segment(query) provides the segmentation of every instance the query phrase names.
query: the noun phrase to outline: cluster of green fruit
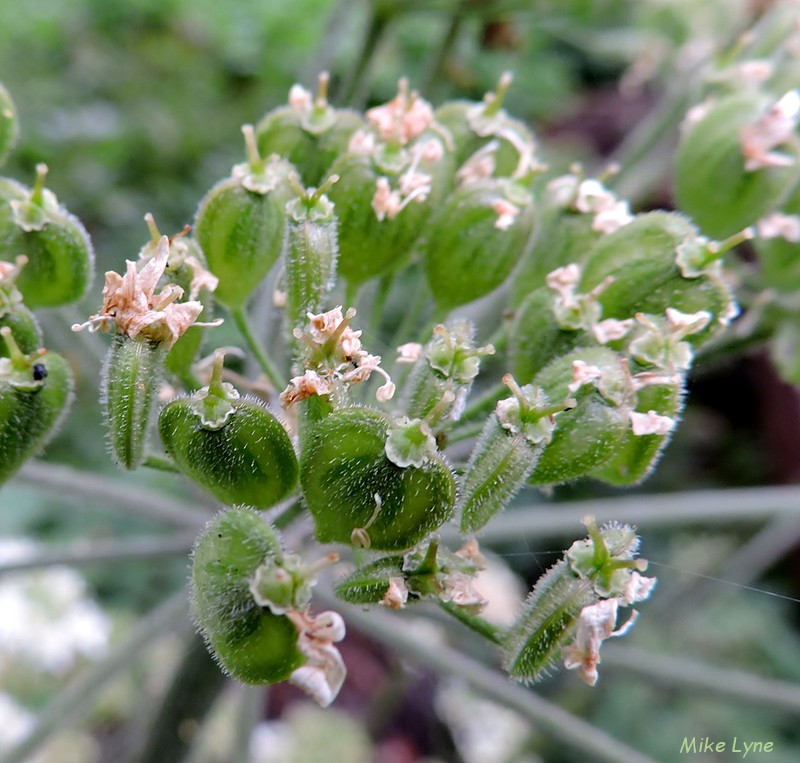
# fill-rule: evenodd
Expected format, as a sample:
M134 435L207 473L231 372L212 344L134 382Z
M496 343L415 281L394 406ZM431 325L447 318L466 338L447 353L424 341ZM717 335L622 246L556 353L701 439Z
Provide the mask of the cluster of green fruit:
M721 255L749 234L736 233L784 198L797 176L795 164L769 153L786 135L761 139L763 126L798 108L791 96L770 107L743 99L717 103L687 132L678 159L678 197L707 233L730 237L721 244L708 239L683 215L663 211L635 214L601 182L575 171L554 178L537 159L533 133L501 108L509 76L481 102L455 101L434 109L402 80L394 100L361 114L329 105L323 75L316 96L295 85L286 105L243 129L248 158L204 195L191 233L162 237L150 217L151 239L123 274L106 273L102 308L76 329L114 330L101 388L113 456L122 467L135 470L150 456L148 439L163 379L185 390L158 412L157 429L171 465L228 506L201 535L194 554L193 599L198 625L226 671L249 683L292 679L326 705L340 687L344 668L334 646L344 631L334 612L312 617L308 610L314 571L283 550L274 530L255 512L286 502L309 512L319 541L387 555L367 560L336 589L343 600L396 607L430 597L475 618L482 600L470 586L480 567L474 556L444 550L434 534L455 516L465 537L478 532L527 485L548 486L588 476L615 485L635 484L650 472L680 416L693 353L721 332L738 311L722 272ZM4 480L41 447L68 403L71 381L63 359L39 349L42 339L28 309L80 299L91 275L91 246L80 224L59 207L40 173L33 190L0 179L0 308L7 358L0 361L0 479ZM511 675L535 680L562 649L568 667L582 666L584 680L593 682L598 631L615 636L616 607L645 597L634 558L638 539L629 528L596 528L589 523L590 538L542 579L504 641ZM410 324L393 371L400 392L377 356L363 349L353 309L331 308L338 278L350 299L378 279L376 306L394 285L429 293L435 314L423 326ZM246 335L267 376L266 400L241 395L226 378L221 351L205 384L197 381L199 354L216 305L224 308ZM285 361L275 364L248 334L246 309L255 292L277 269L276 304L283 312ZM505 301L495 347L476 343L474 324L449 312L483 297ZM468 459L453 466L446 450L482 415L486 420ZM0 157L17 130L9 97L1 90ZM722 180L750 189L721 205L697 188L729 188ZM375 372L385 379L370 406L352 390ZM743 127L749 127L749 154L741 150ZM469 399L479 375L485 394Z

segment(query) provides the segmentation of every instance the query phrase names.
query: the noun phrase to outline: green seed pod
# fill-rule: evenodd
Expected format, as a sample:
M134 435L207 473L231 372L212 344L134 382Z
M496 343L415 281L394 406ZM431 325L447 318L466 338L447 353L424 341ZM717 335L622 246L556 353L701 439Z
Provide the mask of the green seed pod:
M633 221L598 241L586 260L578 287L580 292L587 293L595 289L603 318L628 319L641 312L662 315L670 307L685 313L708 312L712 315L704 331L693 335L690 342L700 345L720 330L736 312L730 292L719 276L718 259L726 249L744 239L745 235L717 244L699 237L695 228L683 217L669 212L652 212L637 216Z
M27 257L19 256L15 264L0 262L0 328L8 326L16 343L23 354L32 353L42 346L42 336L34 315L22 304L22 296L15 284L16 279L21 269L27 262ZM0 342L0 357L8 357L8 350L5 342Z
M80 300L89 288L93 274L94 253L88 234L78 219L59 204L54 194L43 186L48 168L41 163L37 168L37 179L32 191L10 180L0 184L0 259L10 260L19 255L24 255L29 259L27 265L17 280L17 286L23 295L27 306L32 309L59 306Z
M158 386L163 377L164 365L167 350L166 345L145 339L133 339L124 334L116 334L107 354L103 370L101 392L112 455L117 463L125 469L136 469L142 464L146 456L145 449L154 411L153 403L158 393Z
M515 623L507 632L503 647L504 655L503 667L513 678L523 681L534 681L547 675L561 657L561 650L572 634L582 609L598 600L590 580L577 578L565 560L560 560L539 579L523 605L523 610Z
M509 117L502 107L505 94L512 81L511 74L505 73L501 78L495 93L488 93L482 102L454 101L443 104L434 113L435 120L449 131L455 146L456 160L459 166L473 158L473 162L489 159L490 169L487 174L499 177L527 178L535 167L533 135L522 121Z
M565 401L573 394L575 406L559 415L551 439L542 452L529 478L529 484L559 484L584 476L600 463L613 457L630 427L628 412L633 392L630 380L620 355L605 347L577 349L553 361L538 373L531 384L536 387L541 387L550 402ZM596 383L576 385L575 362L598 369Z
M679 381L674 384L661 384L645 386L638 391L636 405L633 412L635 422L637 413L642 422L634 425L645 427L650 416L652 434L637 434L640 430L633 425L619 442L617 452L590 473L592 477L613 485L619 486L636 484L644 480L654 467L670 438L674 425L683 408L683 378L679 376Z
M378 411L365 408L344 408L335 411L309 429L302 448L300 475L306 501L315 521L317 538L322 542L361 545L384 551L400 551L414 546L443 524L451 514L455 498L455 481L448 465L426 438L418 423L395 429L389 417ZM403 455L408 457L409 466L400 466L392 459L401 460Z
M319 313L322 309L324 300L334 283L338 253L337 232L337 221L333 205L324 194L339 178L333 175L318 189L299 190L298 197L287 204L287 236L284 257L284 268L286 288L286 310L290 327L304 326L307 322L307 313Z
M729 96L709 105L700 119L689 127L683 137L676 156L675 189L679 207L693 218L708 236L723 238L734 234L779 206L800 178L800 168L795 149L787 153L773 152L773 147L791 146L800 108L797 91L791 91L771 107L761 94L749 93Z
M1 167L8 155L15 145L18 138L19 130L19 125L17 115L16 108L7 89L0 82L0 165Z
M248 148L248 162L235 166L231 177L218 182L201 201L196 216L194 230L210 269L219 280L214 299L232 310L240 310L258 285L267 275L281 254L286 221L285 204L294 196L288 177L296 171L288 161L273 157L262 161L256 149L252 126L247 125L243 128Z
M559 561L539 579L528 597L516 622L507 632L504 645L504 666L513 678L523 681L536 681L548 672L559 658L563 658L566 666L578 669L584 681L593 686L596 681L600 646L607 637L623 635L632 626L633 620L618 630L614 630L617 607L629 605L648 598L656 580L638 575L648 566L645 561L635 559L640 541L631 527L614 523L598 528L592 516L582 520L589 531L589 538L577 541L565 552L565 558ZM594 606L606 599L608 605ZM584 620L584 608L589 616Z
M259 152L263 156L275 154L290 161L297 169L305 184L316 185L321 182L326 172L336 158L347 151L349 141L353 133L365 125L362 118L356 111L332 108L327 102L328 74L324 71L319 77L317 94L313 96L297 84L289 92L289 105L269 111L256 125L256 134Z
M524 383L530 382L541 369L554 359L571 351L581 344L585 345L591 342L585 332L562 327L556 319L554 311L554 302L557 296L551 288L545 286L537 289L527 296L516 312L514 322L509 333L508 356L513 376Z
M406 146L368 143L362 152L351 152L343 155L331 166L331 172L340 178L327 194L334 204L339 222L339 258L337 268L339 275L355 286L405 263L426 221L449 189L452 176L452 158L442 138L433 131L426 131Z
M457 508L461 516L461 530L463 534L473 533L485 526L496 513L504 509L532 473L543 450L550 441L556 423L555 415L564 412L565 403L553 405L541 389L527 385L521 389L509 374L502 379L513 393L514 397L499 401L494 414L489 417L467 465Z
M273 614L268 608L257 605L250 588L250 583L258 568L267 558L283 556L280 544L271 530L253 510L241 508L220 513L208 524L197 540L192 558L191 595L196 623L212 653L226 672L238 680L250 684L275 683L287 679L295 669L305 662L305 658L298 648L298 632L293 623L284 616Z
M487 294L504 282L522 256L533 231L534 213L532 197L521 185L509 180L484 179L462 184L448 198L426 229L423 247L427 279L435 300L440 307L450 310Z
M39 452L53 435L67 410L72 397L73 381L72 374L65 360L57 353L41 351L25 355L17 345L8 326L0 329L0 339L7 348L7 356L0 358L0 485L9 479L25 461Z
M574 263L582 265L589 251L604 232L597 223L593 200L587 193L602 194L607 203L616 203L612 194L604 189L596 180L582 180L579 176L571 174L555 178L536 194L535 203L537 212L535 232L520 267L515 274L511 287L511 303L517 307L534 291L544 285L547 275L558 268Z
M383 600L390 585L390 578L403 576L403 558L399 556L391 556L378 559L368 564L358 568L336 583L335 593L338 598L353 604L374 604Z
M270 507L289 494L297 482L298 464L291 441L282 424L260 403L253 399L241 398L232 386L221 381L223 353L217 351L213 375L209 385L188 397L176 399L166 405L159 414L158 425L163 446L182 472L227 504L240 504L262 509Z

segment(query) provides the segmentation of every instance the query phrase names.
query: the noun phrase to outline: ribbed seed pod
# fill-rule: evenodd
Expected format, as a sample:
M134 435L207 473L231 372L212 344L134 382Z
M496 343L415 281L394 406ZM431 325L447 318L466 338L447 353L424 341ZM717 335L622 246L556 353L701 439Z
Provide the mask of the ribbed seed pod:
M214 299L232 310L240 309L277 261L282 250L286 220L285 205L294 196L288 177L296 171L288 161L274 157L263 161L258 155L251 126L244 126L249 155L248 162L234 166L232 176L217 183L205 196L200 204L196 215L194 231L211 271L219 280Z
M550 401L563 401L574 393L575 406L559 414L550 442L546 445L529 478L529 484L557 484L583 477L599 464L615 455L623 438L627 435L630 425L627 406L630 387L621 356L609 349L602 347L578 349L553 361L535 376L532 384L543 389ZM572 392L570 386L574 380L574 365L576 361L598 368L603 374L597 385L585 385Z
M563 413L566 403L552 404L541 389L527 385L521 388L509 375L503 378L515 396L499 402L495 411L489 418L468 462L457 508L461 516L461 532L467 534L475 532L484 526L498 512L505 508L533 471L557 424L555 415Z
M154 403L163 374L167 350L164 344L144 339L133 339L123 334L116 334L106 356L102 377L101 393L112 456L119 465L126 469L136 469L144 462L148 435L154 412Z
M346 152L350 138L355 131L364 126L364 121L360 114L352 110L334 108L327 103L328 73L323 71L319 78L318 89L315 96L298 85L293 86L289 94L289 105L270 110L256 125L256 134L259 151L263 157L276 154L290 161L297 169L304 183L315 186L324 179L324 175L337 157Z
M662 314L670 307L689 314L704 310L713 316L704 331L693 335L690 341L696 345L705 341L727 323L735 312L731 293L715 271L714 266L722 251L699 237L697 231L689 221L677 214L659 211L638 215L633 221L599 240L586 259L578 287L580 292L588 292L606 282L597 297L604 318L628 319L638 313Z
M751 93L728 96L709 106L703 116L685 132L678 149L675 168L676 195L680 209L691 215L703 232L712 237L723 238L734 234L779 206L800 179L800 166L795 155L794 161L781 162L774 152L748 151L748 131L753 133L753 144L759 148L764 142L758 132L774 133L774 126L769 122L784 106L794 112L795 128L797 123L797 90L791 92L772 107L762 94ZM777 145L790 145L794 128L790 128L782 141L777 141Z
M506 635L504 642L504 669L514 678L524 681L534 681L548 674L560 658L562 648L572 634L582 609L598 600L590 579L581 579L573 573L566 561L561 560L548 570L537 582L535 587L524 603L522 613Z
M213 655L227 672L239 681L250 684L274 683L287 679L295 669L305 662L305 658L298 648L298 632L293 623L284 616L273 614L268 608L257 605L250 588L250 583L260 565L269 557L280 557L282 552L279 542L272 531L253 510L241 508L220 513L208 524L197 540L192 558L191 595L196 622Z
M325 297L332 287L335 278L338 253L337 232L338 224L333 205L324 194L337 177L333 176L322 187L305 191L287 204L287 235L284 256L284 272L286 288L286 311L290 327L304 326L307 322L307 313L317 313L322 310Z
M485 179L463 184L453 191L426 228L422 245L427 279L438 306L450 310L487 294L504 282L522 256L533 231L534 213L532 196L520 185L508 180Z

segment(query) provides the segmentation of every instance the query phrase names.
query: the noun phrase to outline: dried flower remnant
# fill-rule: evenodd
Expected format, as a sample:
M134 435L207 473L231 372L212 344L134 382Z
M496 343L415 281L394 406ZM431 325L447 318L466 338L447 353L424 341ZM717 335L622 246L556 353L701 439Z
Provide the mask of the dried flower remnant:
M339 306L329 311L318 314L308 313L309 330L294 329L293 334L300 344L306 370L304 374L294 377L280 396L283 405L287 406L314 395L330 395L335 392L338 384L351 385L367 380L373 372L379 373L386 381L376 392L377 401L386 402L394 396L395 386L388 374L380 366L381 358L363 350L360 339L361 333L350 328L349 323L356 314L355 308L351 308L344 314Z
M345 637L345 623L338 613L330 611L323 612L313 618L307 611L290 610L286 615L298 629L298 649L307 657L307 662L292 673L288 681L299 687L321 706L326 707L331 704L338 694L346 676L346 668L339 652L334 645Z
M389 580L389 585L386 593L380 604L385 607L391 609L403 609L407 603L409 591L404 578L400 576L392 576Z
M600 662L600 647L603 641L609 638L625 635L632 627L639 614L635 610L629 619L619 628L615 630L619 602L617 598L602 600L581 610L573 642L562 648L562 658L567 669L577 669L579 677L590 686L594 686L598 679L597 666Z
M397 347L398 357L395 363L402 364L415 364L422 354L424 349L422 344L414 342L410 342Z
M426 130L433 122L433 111L431 105L419 96L416 91L409 92L407 79L403 78L398 83L398 92L394 99L383 105L368 110L365 115L367 119L376 130L380 139L387 142L397 142L401 145L405 145Z
M789 215L778 212L773 212L757 221L755 225L756 231L758 236L765 239L780 238L792 243L800 243L800 215Z
M752 171L764 168L793 166L795 158L789 155L773 151L773 149L788 142L792 137L800 119L800 91L793 90L788 92L781 98L758 120L741 128L740 135L741 150L745 161L745 170Z
M633 434L637 436L654 435L667 435L674 427L676 423L675 419L667 416L657 414L653 409L646 413L642 413L634 411L629 411L628 415L630 419Z
M173 284L167 285L156 295L155 290L166 267L169 254L169 239L164 235L159 242L156 255L139 270L135 262L128 260L126 274L122 276L112 271L106 272L102 306L99 312L84 323L72 325L73 332L87 329L91 332L108 329L113 323L118 333L126 334L133 339L138 337L163 344L169 349L191 325L218 326L222 320L198 324L197 319L204 307L200 302L192 300L182 303L176 302L184 293L182 288Z

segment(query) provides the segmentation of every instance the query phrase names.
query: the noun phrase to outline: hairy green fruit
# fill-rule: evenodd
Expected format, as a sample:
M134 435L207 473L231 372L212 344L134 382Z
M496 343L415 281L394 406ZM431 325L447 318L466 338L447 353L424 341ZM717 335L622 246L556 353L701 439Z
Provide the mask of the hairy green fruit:
M262 509L270 507L288 495L297 482L298 465L292 444L282 424L260 403L253 399L239 398L232 400L224 422L218 426L209 425L198 408L195 396L175 400L167 404L159 414L158 427L165 448L182 472L226 504L240 504Z
M0 358L0 485L10 478L25 461L39 452L55 432L68 407L72 395L73 381L72 374L65 360L58 354L51 352L35 352L25 356L17 346L8 327L0 329L0 339L7 347L8 357Z
M201 202L196 215L194 231L211 271L219 280L214 299L232 310L242 308L257 286L267 275L280 256L282 250L286 217L285 206L293 194L288 178L295 170L290 163L277 157L262 161L253 147L249 162L235 166L232 176L217 183L206 195ZM255 140L248 131L248 141Z
M144 339L133 339L123 334L117 334L107 354L103 372L101 394L104 403L105 415L112 456L121 467L132 470L138 468L144 461L146 454L145 450L159 384L163 376L166 351L165 345Z
M700 120L689 128L682 140L677 153L675 171L677 200L680 208L690 215L707 235L717 238L727 237L749 225L780 204L800 178L796 156L785 167L781 164L756 163L748 167L747 132L760 130L771 109L778 108L780 101L771 107L761 94L746 93L727 97L710 106ZM791 140L790 134L786 136L787 145Z
M455 482L449 467L439 454L429 453L419 460L419 465L399 466L387 456L387 438L393 422L383 413L364 408L338 409L308 429L303 445L301 460L301 477L305 498L315 522L317 536L321 542L367 545L376 550L397 551L412 547L442 525L451 515L455 498Z
M505 281L521 256L533 231L534 215L532 197L523 187L509 180L486 179L463 184L451 193L427 227L423 247L427 279L435 300L439 306L448 310L471 301L491 292Z
M27 256L28 263L15 282L29 308L54 307L77 301L83 297L90 285L93 275L94 253L88 234L79 220L60 205L52 192L44 188L47 167L40 164L37 168L37 180L33 190L8 180L0 184L0 258L10 260L20 255Z
M191 582L193 610L197 625L213 654L225 671L238 680L250 684L275 683L286 679L306 660L297 647L298 633L291 621L257 604L250 590L250 583L260 565L268 558L282 555L280 544L272 531L254 511L242 508L221 512L208 524L197 540L193 554Z

